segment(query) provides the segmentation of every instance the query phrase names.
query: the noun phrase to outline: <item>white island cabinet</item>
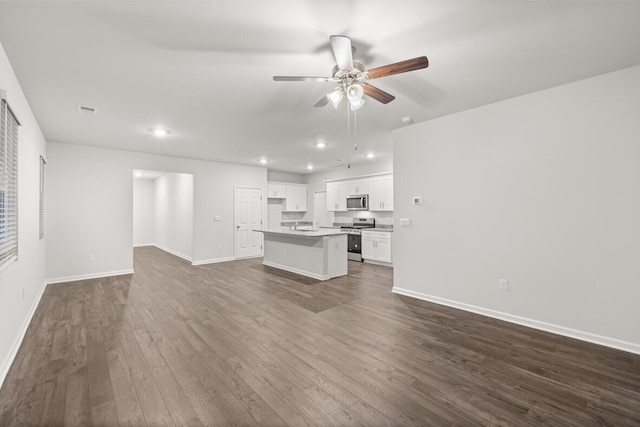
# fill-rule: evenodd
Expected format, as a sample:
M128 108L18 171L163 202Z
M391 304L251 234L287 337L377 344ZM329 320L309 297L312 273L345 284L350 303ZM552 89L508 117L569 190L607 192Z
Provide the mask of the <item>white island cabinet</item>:
M264 253L263 264L269 266L313 278L322 281L348 274L347 245L347 234L337 229L303 230L293 231L286 228L272 230L255 230L264 233Z

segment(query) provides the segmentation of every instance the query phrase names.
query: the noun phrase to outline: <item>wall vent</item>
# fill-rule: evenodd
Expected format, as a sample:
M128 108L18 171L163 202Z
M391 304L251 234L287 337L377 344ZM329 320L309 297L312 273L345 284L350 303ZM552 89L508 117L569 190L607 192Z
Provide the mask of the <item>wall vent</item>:
M86 114L90 114L94 115L97 114L97 109L93 107L83 105L79 105L77 106L78 112Z

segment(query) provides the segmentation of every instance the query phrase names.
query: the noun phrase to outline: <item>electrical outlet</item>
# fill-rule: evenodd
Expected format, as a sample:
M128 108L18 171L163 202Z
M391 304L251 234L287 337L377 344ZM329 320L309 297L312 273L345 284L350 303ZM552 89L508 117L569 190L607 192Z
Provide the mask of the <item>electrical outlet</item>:
M93 253L89 253L91 254L88 254L88 261L92 262L95 261L95 257Z
M499 279L499 289L503 291L507 291L508 289L508 280L506 279Z
M21 290L21 295L23 301L25 297L25 291L23 287Z
M222 243L218 243L218 249L222 249Z

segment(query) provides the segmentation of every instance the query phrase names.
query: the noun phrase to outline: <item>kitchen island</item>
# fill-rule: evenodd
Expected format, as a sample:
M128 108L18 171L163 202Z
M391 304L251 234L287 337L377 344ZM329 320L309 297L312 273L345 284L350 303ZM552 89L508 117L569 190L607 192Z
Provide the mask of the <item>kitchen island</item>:
M269 266L309 277L322 281L348 274L347 245L347 234L338 229L298 230L291 230L286 226L278 229L262 230L253 230L264 234L264 257L263 264Z

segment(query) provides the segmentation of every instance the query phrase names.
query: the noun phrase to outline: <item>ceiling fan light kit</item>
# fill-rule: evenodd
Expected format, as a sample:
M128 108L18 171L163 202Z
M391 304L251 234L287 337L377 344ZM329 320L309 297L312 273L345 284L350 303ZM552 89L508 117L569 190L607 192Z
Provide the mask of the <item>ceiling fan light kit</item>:
M354 101L350 101L350 109L353 111L355 111L359 109L364 105L365 101L365 100L361 98L361 99Z
M384 104L388 103L395 99L394 96L366 82L370 80L429 67L429 62L426 56L419 57L367 70L364 65L353 60L354 48L349 37L338 35L331 35L330 42L337 65L332 68L332 77L286 76L273 76L274 81L312 81L340 83L339 87L321 98L313 107L323 107L330 102L336 109L346 94L352 110L360 109L364 103L359 101L366 95Z
M344 97L343 89L340 87L328 94L326 96L331 103L334 108L338 108L339 105Z
M365 103L365 95L385 104L395 100L394 96L366 82L378 78L407 72L428 67L429 62L426 56L419 57L367 70L363 64L353 61L353 54L356 50L347 36L331 35L330 40L331 47L337 64L332 68L332 77L282 76L274 76L273 81L313 81L339 83L337 87L317 101L314 107L323 107L329 103L337 109L345 96L349 102L347 113L347 142L350 143L351 133L350 127L349 110L354 111L354 140L356 128L356 110L360 109ZM347 169L351 166L348 155L347 160ZM357 151L357 144L354 144L354 151ZM311 170L313 166L309 165L306 169Z

